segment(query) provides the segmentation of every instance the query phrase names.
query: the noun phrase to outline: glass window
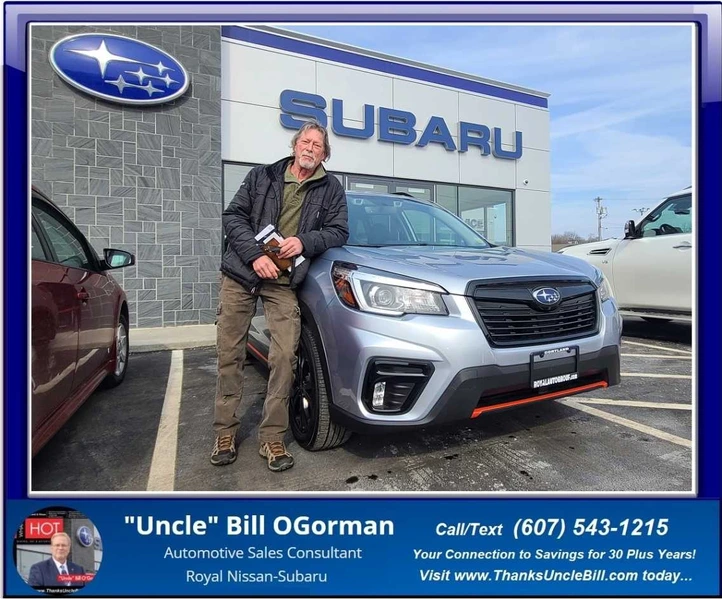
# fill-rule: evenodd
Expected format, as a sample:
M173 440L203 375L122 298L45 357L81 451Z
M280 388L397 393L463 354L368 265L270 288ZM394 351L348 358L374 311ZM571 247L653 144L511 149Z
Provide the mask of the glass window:
M347 190L352 191L356 191L380 193L404 193L420 199L429 201L433 201L433 185L425 182L404 180L367 177L356 175L349 175L347 178Z
M403 192L417 198L432 201L462 218L471 228L494 244L512 246L514 242L513 219L513 191L449 184L437 184L432 182L370 176L366 175L328 172L344 184L348 192L365 192L385 194ZM418 241L451 243L454 238L450 229L446 229L446 237L442 236L443 227L438 223L431 225L427 219L422 221L420 216L408 214L410 225L417 229ZM253 165L247 165L224 163L224 208L230 202ZM365 229L371 222L360 222L355 225L360 238L367 239L369 232ZM386 222L386 230L390 233L391 222ZM374 226L380 227L381 223L375 221Z
M691 195L687 195L669 200L649 214L641 225L641 232L643 237L649 237L663 235L686 233L692 233L691 199Z
M31 239L32 259L37 260L47 260L44 249L41 243L36 230L35 226L32 226L31 235Z
M460 236L450 227L445 223L438 219L434 219L434 242L439 245L445 245L464 246L468 244L462 242Z
M357 195L350 192L346 194L349 202L350 245L365 246L426 245L484 248L489 245L455 216L433 205L402 197L394 198Z
M223 174L223 183L224 187L223 200L223 208L225 209L232 200L247 175L253 167L252 165L229 164L225 164Z
M418 241L427 242L431 242L433 233L432 229L433 225L433 220L431 215L423 211L417 210L408 210L405 213L411 227L415 232Z
M35 546L27 545L19 545L16 554L16 560L17 569L22 578L27 582L30 570L33 565L50 557L49 550L45 552L38 550L44 547L49 547L49 545L39 545Z
M417 183L412 182L404 183L397 182L394 187L394 191L397 192L406 193L416 198L432 201L433 197L432 186L427 184Z
M390 193L390 183L386 182L368 181L356 180L349 177L348 184L348 190L351 191L369 192L380 193Z
M512 191L459 186L458 190L459 196L459 214L466 224L491 242L497 245L513 246L512 227Z
M51 214L43 209L36 209L35 213L43 228L60 264L71 267L77 268L90 269L93 263L78 233L67 226L58 216Z
M436 185L436 202L443 207L455 214L458 214L457 195L457 185Z

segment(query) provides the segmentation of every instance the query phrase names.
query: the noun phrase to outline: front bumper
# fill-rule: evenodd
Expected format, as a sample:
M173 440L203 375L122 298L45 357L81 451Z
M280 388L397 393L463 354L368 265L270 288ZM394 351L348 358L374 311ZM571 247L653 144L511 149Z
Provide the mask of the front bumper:
M448 316L408 315L398 318L362 312L348 308L339 301L331 287L311 293L308 285L300 298L312 317L323 347L332 414L351 429L388 430L421 427L431 423L470 418L484 392L487 398L493 392L494 401L507 400L506 394L512 394L516 399L538 393L530 390L530 354L572 345L578 348L580 385L586 381L587 372L610 385L618 383L620 343L622 322L613 299L598 304L599 321L598 332L591 336L571 341L528 345L524 347L492 347L481 328L466 296L445 295ZM367 375L375 360L397 360L429 365L430 377L417 397L399 413L380 413L369 406ZM544 388L552 392L564 386L556 385Z
M620 364L619 347L614 345L605 347L598 351L580 356L579 365L579 379L571 382L536 390L530 389L530 364L507 366L490 365L466 368L457 373L432 409L422 418L414 421L394 420L390 419L370 421L366 418L352 414L334 405L330 406L333 419L350 430L364 434L383 433L395 430L408 430L457 421L468 420L487 412L515 407L521 404L567 396L593 389L620 384Z

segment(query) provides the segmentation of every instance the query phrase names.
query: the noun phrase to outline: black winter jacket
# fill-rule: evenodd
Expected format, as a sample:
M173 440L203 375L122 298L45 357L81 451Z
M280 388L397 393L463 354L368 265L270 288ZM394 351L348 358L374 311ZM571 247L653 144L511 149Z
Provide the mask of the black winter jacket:
M252 262L263 254L253 237L269 224L277 226L283 199L284 174L293 157L287 157L273 164L258 166L250 171L231 202L223 213L222 220L227 246L222 259L221 271L252 292L262 280L253 269ZM311 258L332 247L344 245L348 238L348 211L344 189L336 177L327 175L310 183L303 202L297 236L303 244L303 256L307 259L294 269L290 276L290 288L298 287L307 274Z

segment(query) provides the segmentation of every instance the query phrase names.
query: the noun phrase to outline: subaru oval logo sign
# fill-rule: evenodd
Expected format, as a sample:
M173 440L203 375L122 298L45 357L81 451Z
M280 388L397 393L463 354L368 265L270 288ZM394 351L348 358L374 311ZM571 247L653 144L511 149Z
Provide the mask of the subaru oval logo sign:
M152 105L171 101L184 94L189 84L189 77L183 66L167 53L149 44L131 38L108 34L79 34L67 37L57 42L50 51L50 63L58 75L69 84L91 95L114 102L135 105Z
M90 530L88 526L82 526L77 530L76 537L80 544L84 547L89 547L93 544L94 540L93 535Z
M561 296L557 289L547 287L537 289L532 292L532 295L538 303L544 306L552 306L557 304L561 300Z

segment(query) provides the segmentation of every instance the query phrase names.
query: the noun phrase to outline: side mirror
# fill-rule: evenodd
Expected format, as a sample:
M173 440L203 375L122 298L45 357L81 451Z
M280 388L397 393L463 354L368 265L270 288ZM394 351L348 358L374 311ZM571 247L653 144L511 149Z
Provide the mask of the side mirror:
M633 220L630 220L625 223L624 230L624 239L632 239L636 237L636 228L635 224Z
M102 270L114 269L135 265L135 258L132 253L122 250L106 248L104 251L104 260L101 264Z

